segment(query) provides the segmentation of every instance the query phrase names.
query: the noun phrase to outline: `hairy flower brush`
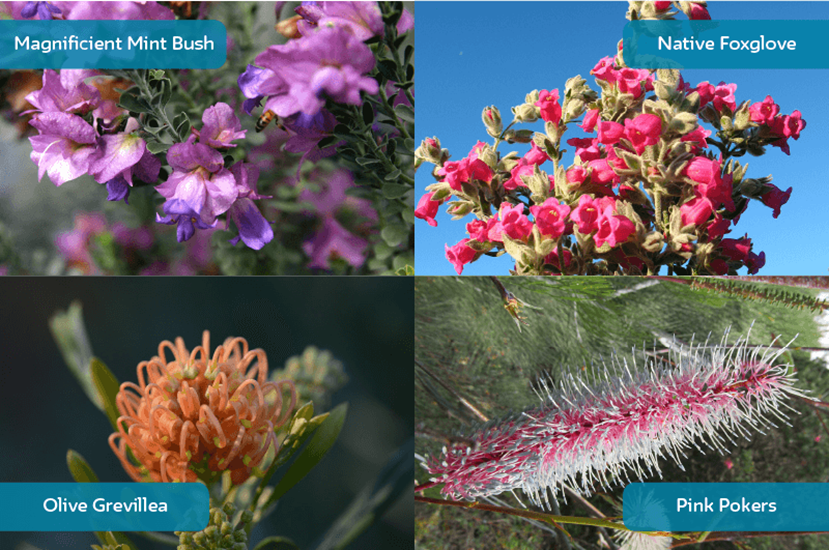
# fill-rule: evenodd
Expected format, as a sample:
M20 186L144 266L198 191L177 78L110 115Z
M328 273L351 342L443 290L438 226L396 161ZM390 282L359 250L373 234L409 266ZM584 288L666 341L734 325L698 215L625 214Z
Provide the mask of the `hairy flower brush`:
M480 426L437 456L427 457L423 464L432 477L432 484L443 484L442 493L451 498L472 500L522 488L533 504L549 508L548 488L554 500L562 482L588 496L596 487L605 488L660 472L658 459L669 456L679 464L686 448L705 446L722 452L735 433L744 437L773 424L771 416L785 421L785 400L791 396L804 396L796 387L792 366L774 364L786 349L748 347L748 336L727 347L728 331L719 345L674 346L664 360L645 359L646 367L640 370L615 356L588 380L567 373L557 387L543 380L542 405Z
M157 357L139 363L137 369L138 383L124 382L115 400L121 415L117 423L119 431L109 436L109 444L130 476L137 481L209 481L225 470L231 471L231 480L235 485L244 482L261 462L272 445L278 453L278 442L274 432L290 419L297 400L294 384L290 380L268 381L268 364L265 352L260 349L250 350L244 337L229 338L210 355L210 334L205 330L201 345L188 352L182 338L160 342Z

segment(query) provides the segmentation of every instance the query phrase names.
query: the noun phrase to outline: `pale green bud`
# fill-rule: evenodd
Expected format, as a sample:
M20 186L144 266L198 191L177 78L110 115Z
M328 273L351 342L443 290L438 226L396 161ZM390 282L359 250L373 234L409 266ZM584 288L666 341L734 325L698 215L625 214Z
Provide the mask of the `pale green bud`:
M517 121L531 123L539 119L539 111L537 106L527 103L513 108L512 111Z
M482 119L489 135L493 137L498 137L503 130L503 126L501 118L500 111L494 106L485 107L482 113Z

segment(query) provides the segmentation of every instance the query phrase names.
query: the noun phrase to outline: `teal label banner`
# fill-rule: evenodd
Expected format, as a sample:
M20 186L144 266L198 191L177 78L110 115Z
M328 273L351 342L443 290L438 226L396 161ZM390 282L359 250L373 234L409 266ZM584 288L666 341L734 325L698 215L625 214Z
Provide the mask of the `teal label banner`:
M0 21L0 68L12 69L213 69L221 67L226 62L227 48L227 35L225 26L219 21L120 21L114 20L94 21L12 21Z
M633 21L626 24L623 33L623 57L630 68L645 69L667 68L672 69L721 68L736 69L740 68L759 69L820 69L829 68L829 58L826 54L825 38L829 33L829 21L816 20L808 21Z
M22 531L26 532L49 531L63 532L78 531L197 531L206 528L209 518L209 494L206 486L199 483L1 483L0 488L0 531Z
M636 483L626 486L623 495L623 518L626 528L636 531L829 531L829 515L825 512L829 506L829 484L823 483Z

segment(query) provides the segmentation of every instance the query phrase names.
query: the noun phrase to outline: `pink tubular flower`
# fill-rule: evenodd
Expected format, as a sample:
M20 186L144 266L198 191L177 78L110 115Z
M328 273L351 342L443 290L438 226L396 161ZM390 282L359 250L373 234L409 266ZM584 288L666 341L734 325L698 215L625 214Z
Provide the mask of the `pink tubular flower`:
M511 238L517 240L524 240L531 234L532 230L533 224L523 212L524 207L523 203L512 207L509 203L503 202L500 207L499 214L500 220L489 234L490 240L503 241L502 234L505 233ZM498 238L493 240L493 232Z
M598 205L594 203L593 199L589 194L584 194L579 197L578 205L572 212L570 217L572 221L577 223L579 232L585 235L590 234L598 228L598 220L599 214Z
M723 177L721 173L721 162L706 157L698 156L690 161L685 170L685 175L695 182L695 191L697 195L710 199L715 209L725 204L729 211L733 211L735 207L732 196L732 182L733 178L731 174Z
M625 126L619 123L610 121L602 121L597 124L597 134L599 143L606 145L612 145L617 143L625 133Z
M733 113L736 108L736 100L734 94L737 88L737 84L728 84L721 82L715 86L706 81L699 84L695 90L700 94L700 108L702 108L711 101L714 107L718 112L721 111L723 106L728 106Z
M785 154L790 155L790 149L788 143L788 138L791 137L798 141L801 131L806 127L806 121L802 119L800 111L796 110L791 115L777 116L771 122L770 127L772 132L781 138L774 142L773 141L772 146L779 147Z
M750 117L752 121L762 124L770 124L773 119L779 114L780 107L776 104L775 104L771 96L768 94L763 102L755 103L749 107Z
M683 226L692 224L696 225L700 225L706 222L710 217L714 209L709 199L702 197L695 197L680 207L681 217L681 222Z
M583 119L583 123L578 126L586 132L592 132L596 126L596 125L599 120L599 116L600 112L599 109L591 109L586 112Z
M632 119L626 119L624 130L625 136L633 145L636 150L637 154L641 154L644 150L646 146L654 145L658 142L661 135L662 127L662 121L660 117L653 114L643 113Z
M769 189L761 198L763 204L773 209L773 218L776 219L779 215L781 206L788 202L790 196L793 188L791 187L785 192L781 190L772 184L768 184Z
M644 91L649 91L653 89L653 83L654 75L650 73L647 69L638 69L624 68L618 72L617 84L621 93L628 93L632 94L634 98L640 97Z
M415 217L426 221L430 226L435 227L438 225L435 218L443 201L438 201L432 200L434 193L428 192L421 197L414 212Z
M605 81L611 83L615 83L618 77L614 61L612 57L603 57L590 72L596 79Z
M615 213L615 207L609 205L600 212L597 222L598 230L594 238L596 246L600 247L607 243L613 248L625 242L635 231L635 224L626 217Z
M774 364L788 347L750 348L742 338L733 346L727 346L727 332L720 345L679 346L664 359L655 363L643 353L646 369L632 370L614 355L609 365L585 380L573 376L563 377L561 384L546 383L541 405L473 429L464 435L466 442L445 446L440 454L425 457L422 464L431 477L432 484L443 484L441 492L450 498L471 500L521 489L534 505L550 508L550 495L555 501L563 483L587 496L621 479L642 478L643 472L660 473L659 461L669 456L678 461L684 450L702 445L726 453L724 432L745 434L748 429L762 431L785 413L785 400L805 395L794 386L795 379L789 365Z
M469 238L465 238L455 245L451 247L445 245L446 258L453 264L458 275L461 275L465 264L470 263L474 258L476 254L476 251L466 245L470 240Z
M570 212L570 208L568 205L561 203L552 196L544 201L541 205L529 207L541 234L549 236L555 239L559 238L565 232L567 225L567 217Z
M546 122L551 122L557 125L561 119L562 109L558 101L559 99L559 91L556 89L551 91L543 90L539 93L539 99L534 105L539 107L541 118Z

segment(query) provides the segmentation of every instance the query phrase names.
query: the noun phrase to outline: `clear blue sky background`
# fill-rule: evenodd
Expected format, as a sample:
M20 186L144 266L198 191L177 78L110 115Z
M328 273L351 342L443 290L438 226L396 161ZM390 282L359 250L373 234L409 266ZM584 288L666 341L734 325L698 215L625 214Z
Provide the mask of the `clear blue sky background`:
M626 2L420 2L416 30L418 84L417 89L416 140L437 135L456 161L464 157L478 140L489 141L480 118L484 106L497 105L506 123L512 120L510 107L523 103L526 94L534 89L563 89L567 79L580 73L594 90L600 90L589 72L602 57L614 54L625 23ZM774 183L783 190L793 186L793 194L775 221L769 208L754 200L729 237L739 238L748 232L757 253L765 250L767 261L761 275L829 275L829 171L826 167L827 150L829 70L696 70L683 71L684 76L693 86L702 81L737 83L736 101L761 101L770 94L786 115L798 108L808 124L799 141L790 140L791 157L772 147L764 157L743 157L749 164L748 177L774 176ZM452 245L466 237L465 223L474 219L473 215L453 223L442 206L436 229L416 219L416 270L418 275L455 275L454 267L445 259L444 244ZM829 2L709 2L712 19L829 19ZM496 259L485 257L465 267L464 275L506 274L515 262L507 255ZM416 175L417 198L433 180L429 163L422 166ZM526 146L503 144L498 151L527 150ZM568 166L573 160L573 148L568 146L564 161ZM579 128L572 128L565 137L584 137ZM520 126L543 132L543 124Z

